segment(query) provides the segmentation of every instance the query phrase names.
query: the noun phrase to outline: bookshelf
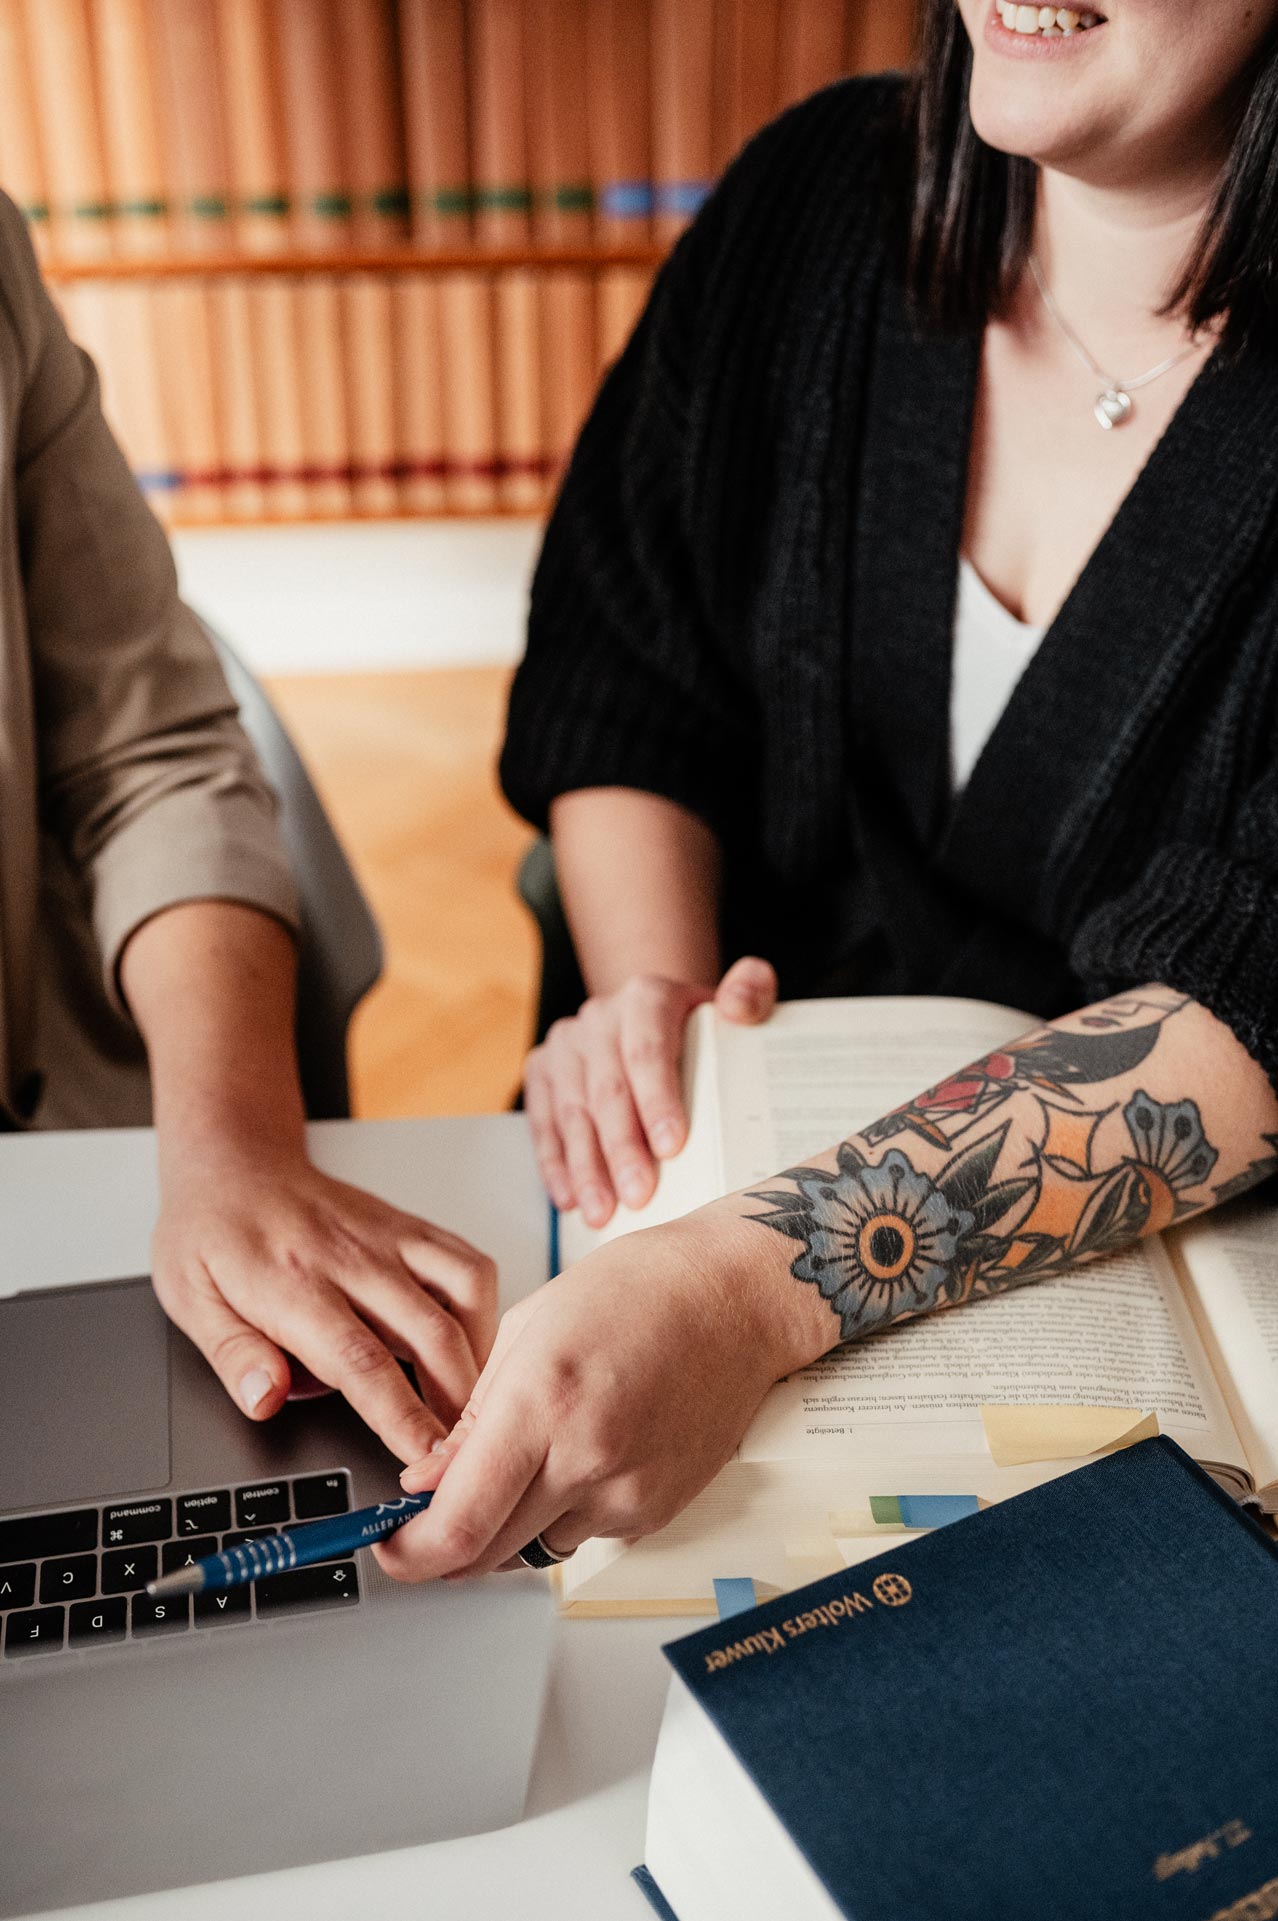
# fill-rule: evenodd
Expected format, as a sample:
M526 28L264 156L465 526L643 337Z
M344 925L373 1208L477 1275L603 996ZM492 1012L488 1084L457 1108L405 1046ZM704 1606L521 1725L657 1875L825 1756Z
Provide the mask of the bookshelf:
M664 255L739 145L777 111L844 72L901 65L908 56L914 0L0 0L0 183L25 211L46 277L72 332L99 366L106 412L152 505L172 525L544 512L600 378L628 336Z

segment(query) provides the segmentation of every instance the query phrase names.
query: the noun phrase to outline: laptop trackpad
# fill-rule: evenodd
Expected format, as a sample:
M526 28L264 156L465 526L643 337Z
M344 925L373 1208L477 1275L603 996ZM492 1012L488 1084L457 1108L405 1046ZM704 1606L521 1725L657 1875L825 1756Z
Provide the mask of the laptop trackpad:
M168 1324L147 1280L70 1287L0 1300L0 1509L90 1501L165 1486L170 1478L168 1352Z

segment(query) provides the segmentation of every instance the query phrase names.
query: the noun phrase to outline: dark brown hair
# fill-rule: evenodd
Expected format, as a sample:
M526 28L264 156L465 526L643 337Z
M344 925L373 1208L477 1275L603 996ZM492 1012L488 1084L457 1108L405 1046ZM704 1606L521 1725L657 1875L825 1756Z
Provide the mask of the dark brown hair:
M944 328L981 326L1022 274L1030 245L1036 188L1035 163L994 150L978 137L967 109L973 51L954 0L921 0L916 66L906 97L909 218L906 279L919 314ZM1230 357L1251 348L1278 353L1278 37L1273 35L1243 81L1236 134L1211 207L1167 310L1182 312L1193 329L1221 321L1223 351Z

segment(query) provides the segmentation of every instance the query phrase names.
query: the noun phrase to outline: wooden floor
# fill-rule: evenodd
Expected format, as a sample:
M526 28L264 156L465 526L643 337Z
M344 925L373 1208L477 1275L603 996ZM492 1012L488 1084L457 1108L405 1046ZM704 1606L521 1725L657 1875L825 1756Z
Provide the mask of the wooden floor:
M514 893L514 871L532 835L501 800L494 771L510 674L499 668L275 678L269 690L309 769L379 920L387 950L386 975L356 1015L350 1047L356 1112L384 1116L500 1110L511 1103L530 1030L535 962L533 927Z

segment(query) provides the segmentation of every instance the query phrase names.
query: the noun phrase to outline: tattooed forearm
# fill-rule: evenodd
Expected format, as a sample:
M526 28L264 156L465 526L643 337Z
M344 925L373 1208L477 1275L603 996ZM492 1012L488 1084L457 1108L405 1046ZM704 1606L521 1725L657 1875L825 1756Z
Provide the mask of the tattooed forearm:
M751 1218L799 1245L790 1269L797 1280L816 1287L838 1318L845 1341L901 1319L1042 1277L1118 1248L1243 1190L1278 1167L1278 1135L1256 1134L1227 1182L1210 1188L1221 1154L1206 1134L1199 1104L1182 1088L1190 1067L1164 1035L1192 1002L1157 987L1088 1010L1067 1025L1043 1028L971 1065L839 1146L832 1167L797 1167L778 1177L780 1185L750 1194L766 1210ZM1154 1084L1166 1095L1169 1073L1182 1081L1171 1099L1152 1094Z

